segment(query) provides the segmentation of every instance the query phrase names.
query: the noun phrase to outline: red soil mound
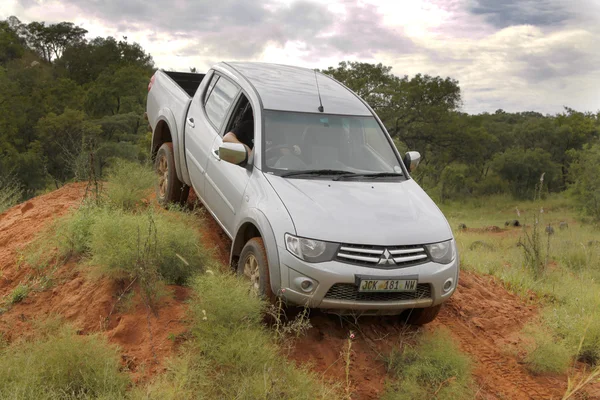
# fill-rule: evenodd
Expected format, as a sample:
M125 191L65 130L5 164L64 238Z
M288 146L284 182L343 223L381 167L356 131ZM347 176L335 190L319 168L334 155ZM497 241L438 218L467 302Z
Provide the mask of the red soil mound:
M139 288L133 286L134 295L128 308L123 301L117 304L119 295L125 290L126 283L105 279L89 279L82 269L78 268L74 262L68 262L53 274L54 285L48 290L31 292L24 301L16 304L0 316L0 331L9 341L34 334L34 321L41 321L50 316L57 315L72 323L81 335L101 331L109 338L110 342L120 346L123 364L129 368L135 381L144 380L164 367L165 358L172 355L179 337L186 332L185 316L186 306L184 302L189 296L189 289L174 286L167 288L172 295L163 297L155 309L156 313L150 311L140 299ZM34 239L35 235L51 221L79 204L84 192L84 184L71 184L51 193L33 199L21 206L15 207L0 215L0 297L8 294L19 284L40 273L17 263L18 251Z

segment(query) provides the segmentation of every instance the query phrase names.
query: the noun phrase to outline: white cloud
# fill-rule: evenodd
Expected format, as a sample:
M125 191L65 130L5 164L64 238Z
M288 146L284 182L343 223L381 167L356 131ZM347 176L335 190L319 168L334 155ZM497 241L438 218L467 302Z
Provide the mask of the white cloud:
M582 110L600 110L600 97L594 89L600 87L600 60L596 43L600 28L600 3L596 0L461 0L410 0L398 1L368 0L337 0L326 4L312 0L267 0L252 3L242 0L221 0L216 3L206 0L140 0L92 2L85 0L1 0L0 19L15 15L24 21L43 20L48 22L71 21L88 29L90 37L110 35L138 42L151 54L159 67L184 70L194 66L202 70L223 59L247 59L323 68L345 60L380 62L393 67L393 72L399 75L422 73L452 77L459 80L463 92L464 110L468 112L494 111L499 108L511 111L532 110L551 113L561 111L564 104Z

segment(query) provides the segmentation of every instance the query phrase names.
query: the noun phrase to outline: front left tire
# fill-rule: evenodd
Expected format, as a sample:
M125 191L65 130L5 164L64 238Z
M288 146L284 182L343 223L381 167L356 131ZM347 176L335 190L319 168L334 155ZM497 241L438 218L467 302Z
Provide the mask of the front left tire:
M250 282L252 290L260 297L274 303L275 297L271 288L268 261L263 240L259 236L249 240L242 249L237 267L237 274L244 277Z

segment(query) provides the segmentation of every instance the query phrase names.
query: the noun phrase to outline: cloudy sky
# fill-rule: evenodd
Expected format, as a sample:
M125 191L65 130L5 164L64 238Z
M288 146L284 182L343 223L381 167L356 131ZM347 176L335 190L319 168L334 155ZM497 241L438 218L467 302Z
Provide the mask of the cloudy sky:
M459 80L463 95L463 110L470 113L491 112L501 108L507 111L531 110L546 113L562 112L564 105L583 111L600 111L600 0L333 0L329 1L295 0L0 0L0 20L14 14L24 22L37 21L55 22L71 21L87 29L90 37L111 35L140 43L153 56L158 68L185 70L193 66L202 71L220 60L256 60L322 68L335 65L344 59L388 64L398 76L422 73L452 77Z

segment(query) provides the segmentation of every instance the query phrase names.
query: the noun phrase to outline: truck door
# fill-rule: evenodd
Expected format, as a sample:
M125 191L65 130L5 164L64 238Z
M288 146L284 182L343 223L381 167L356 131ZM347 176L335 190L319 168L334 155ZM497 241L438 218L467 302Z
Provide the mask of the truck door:
M215 138L218 137L233 102L240 89L232 82L216 73L212 74L210 82L204 91L198 90L193 99L186 118L185 131L185 142L186 160L193 188L203 202L207 203L205 183L206 170ZM207 204L209 211L214 207Z
M236 221L236 216L239 212L242 204L242 199L252 171L246 168L220 160L218 156L218 150L223 141L223 135L231 130L237 121L241 121L243 112L251 118L253 114L246 96L242 93L238 98L225 126L221 134L217 136L213 142L211 156L208 163L207 170L207 177L206 190L207 200L212 206L214 203L214 213L221 224L231 237L234 233Z

